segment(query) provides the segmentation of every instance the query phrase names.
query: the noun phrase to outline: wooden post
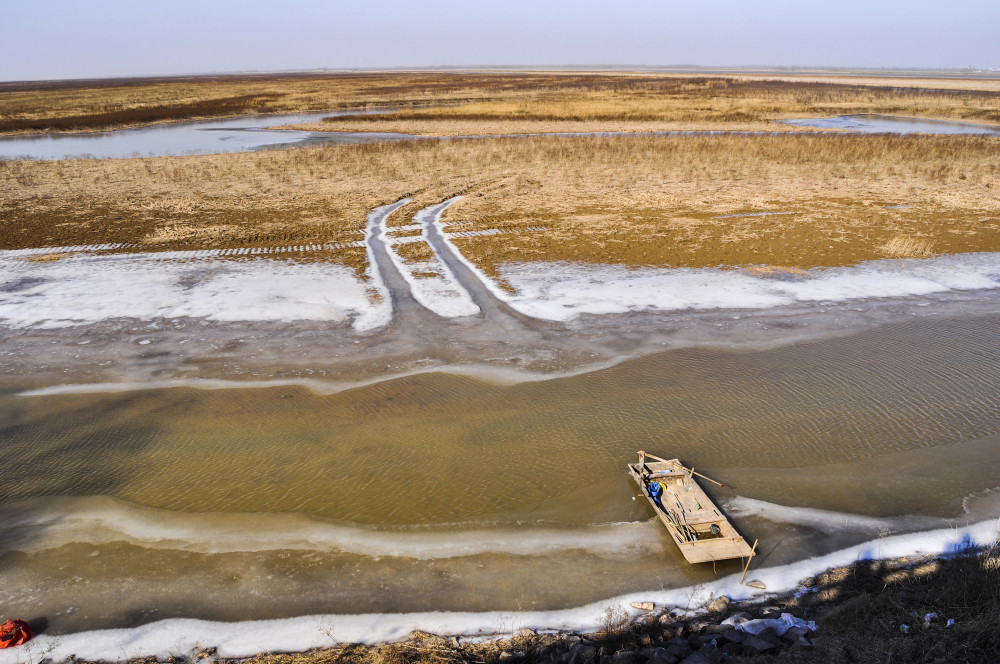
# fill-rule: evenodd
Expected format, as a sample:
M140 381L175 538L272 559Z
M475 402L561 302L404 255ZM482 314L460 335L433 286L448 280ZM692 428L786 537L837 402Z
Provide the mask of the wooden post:
M645 463L645 451L639 451L639 462L637 468L638 473L640 480L643 479L643 470Z
M758 543L758 539L755 539L750 555L748 558L746 565L744 569L741 578L740 583L742 586L751 561L754 555L755 549Z

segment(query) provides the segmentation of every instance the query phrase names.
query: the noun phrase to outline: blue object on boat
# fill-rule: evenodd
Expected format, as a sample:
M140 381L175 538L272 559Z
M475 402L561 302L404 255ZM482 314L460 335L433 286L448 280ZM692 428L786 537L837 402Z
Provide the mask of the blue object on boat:
M661 498L663 491L663 486L658 482L654 481L649 483L648 488L649 495L657 506L663 509L663 506L661 502Z

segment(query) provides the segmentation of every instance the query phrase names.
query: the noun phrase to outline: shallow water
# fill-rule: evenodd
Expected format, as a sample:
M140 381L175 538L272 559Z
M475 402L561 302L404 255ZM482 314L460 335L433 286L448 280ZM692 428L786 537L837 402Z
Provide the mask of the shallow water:
M382 108L318 113L265 115L165 124L141 128L85 133L53 133L17 136L0 136L0 159L29 159L44 160L90 158L123 158L213 154L252 151L271 148L287 148L371 142L386 142L427 138L422 136L387 132L316 132L287 129L272 130L265 127L305 124L333 116L383 113ZM865 133L911 133L1000 135L1000 127L959 122L877 115L854 115L828 118L779 120L779 122L803 127L836 128ZM563 132L543 134L520 134L513 137L553 136L570 138L594 136L605 137L636 135L622 132ZM735 132L707 130L652 132L656 136L687 136L699 134L738 134L767 135L769 132ZM491 138L495 135L450 136L447 140Z
M24 252L4 253L0 337L0 443L6 458L0 481L0 605L26 617L45 616L53 633L140 624L166 617L197 617L228 621L326 614L563 609L637 591L691 587L737 571L739 560L698 567L686 565L623 471L638 448L679 457L727 485L705 487L727 508L747 537L761 540L757 565L778 566L896 533L914 532L996 516L1000 462L1000 297L993 254L891 262L762 282L731 272L641 273L658 295L688 298L680 302L635 300L636 309L607 308L600 300L623 290L608 271L569 265L520 266L519 291L544 290L534 301L543 317L535 319L459 254L436 216L448 200L416 215L450 288L469 297L477 313L449 317L393 258L385 237L386 218L402 201L371 212L366 239L379 324L351 327L347 310L371 304L355 278L324 265L170 257L79 255L51 263L26 262ZM581 292L600 307L566 317ZM785 297L753 298L761 287L776 287ZM114 293L96 286L111 279Z
M750 352L680 349L565 378L508 385L438 373L403 377L328 395L295 386L237 390L157 389L123 393L4 396L0 401L5 470L0 486L4 515L0 522L0 603L15 613L45 614L55 632L127 624L180 615L231 620L308 614L440 610L510 610L569 607L634 590L694 584L733 571L738 563L696 567L684 565L623 472L637 448L680 457L728 485L705 487L731 509L746 537L762 539L762 564L780 564L893 532L940 526L947 517L964 522L963 500L997 485L1000 474L1000 316L911 321L844 337Z
M799 126L832 129L842 129L860 133L935 134L991 135L1000 136L1000 127L963 122L868 114L861 115L849 115L825 118L789 119L779 121L784 123Z
M134 129L81 133L58 133L0 137L0 159L31 159L46 160L84 158L119 158L213 154L251 151L269 148L302 147L320 144L338 144L409 139L413 137L402 134L358 132L352 133L314 132L291 130L269 130L265 127L315 122L327 117L348 114L365 114L385 112L377 109L370 110L332 111L320 113L262 115L213 120L172 123Z

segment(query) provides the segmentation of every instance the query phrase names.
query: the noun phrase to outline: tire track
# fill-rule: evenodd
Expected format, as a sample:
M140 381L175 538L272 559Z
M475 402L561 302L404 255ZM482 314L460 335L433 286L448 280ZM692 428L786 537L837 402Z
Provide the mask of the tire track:
M457 196L425 209L427 215L424 230L424 236L428 244L441 261L450 271L459 285L467 291L476 305L480 308L483 317L492 324L502 329L523 331L526 326L537 328L539 321L516 310L497 296L489 284L472 268L471 264L448 239L442 228L441 215L447 208L463 197Z

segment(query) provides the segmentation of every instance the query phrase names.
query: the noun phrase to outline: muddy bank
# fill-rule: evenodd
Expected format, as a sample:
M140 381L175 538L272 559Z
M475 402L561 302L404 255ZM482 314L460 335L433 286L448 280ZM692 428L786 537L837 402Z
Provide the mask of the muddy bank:
M947 555L901 556L851 562L817 571L790 590L760 594L752 600L740 591L735 600L722 593L708 595L686 606L627 600L607 603L585 627L534 630L515 615L500 619L497 631L448 630L446 617L437 628L414 630L403 636L384 638L396 628L384 623L366 633L342 627L344 622L316 616L310 629L293 631L267 623L220 626L219 633L195 643L187 632L198 629L197 621L170 621L157 628L133 631L129 643L112 653L107 647L130 632L93 632L86 642L70 637L63 641L44 634L26 646L0 654L0 661L21 661L21 656L46 656L50 659L144 661L170 640L169 661L201 659L279 663L341 662L345 664L392 661L513 662L676 664L680 662L756 661L763 653L767 661L830 662L883 661L886 651L906 661L955 662L990 662L1000 651L993 624L1000 582L995 539L962 545ZM47 629L44 619L30 621L39 632Z

